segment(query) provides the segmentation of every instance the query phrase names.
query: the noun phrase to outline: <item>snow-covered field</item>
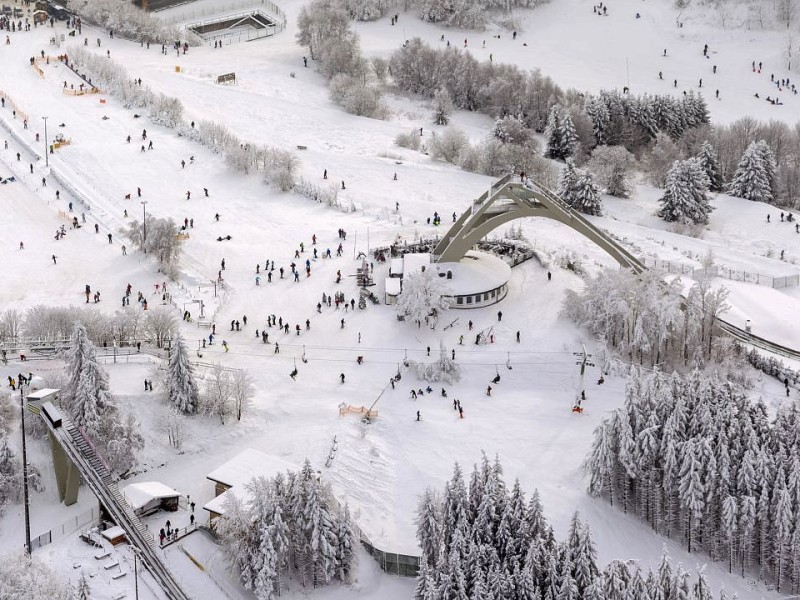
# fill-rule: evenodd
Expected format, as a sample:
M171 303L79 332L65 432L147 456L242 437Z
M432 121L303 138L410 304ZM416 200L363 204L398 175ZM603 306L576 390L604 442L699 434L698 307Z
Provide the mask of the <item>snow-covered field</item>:
M84 25L90 49L117 61L155 90L181 98L187 119L217 119L245 140L298 151L303 176L321 182L324 169L334 185L347 182L339 197L352 212L332 209L264 185L258 176L233 172L219 156L127 110L109 95L65 96L61 87L79 80L56 60L44 66L44 78L29 66L30 55L66 51L49 45L50 27L11 35L11 45L0 45L0 88L29 115L28 127L13 117L9 100L0 112L0 177L18 181L0 186L0 253L3 263L0 309L82 303L85 283L102 292L101 311L116 312L128 283L159 305L154 285L165 280L154 262L124 241L119 229L142 213L135 189L140 186L148 214L195 220L184 247L179 282L169 284L177 309L200 313L194 300L202 299L230 353L217 344L203 351L203 361L249 369L256 381L256 401L241 421L220 425L212 418L196 417L180 454L168 444L163 427L167 414L157 392L142 393L142 379L156 377L156 365L142 360L108 365L113 393L140 419L147 442L135 481L160 480L204 504L215 492L206 474L245 448L255 448L299 465L309 457L375 545L390 552L417 553L413 520L418 494L428 486L441 487L456 460L469 469L482 452L500 456L509 482L518 477L526 490L539 489L548 519L561 537L576 509L591 526L602 563L618 558L654 565L665 542L675 561L693 569L703 559L653 534L645 525L588 496L580 465L590 445L592 429L607 412L621 404L625 380L613 376L597 387L598 370L590 369L584 415L569 412L579 380L574 353L596 342L559 315L564 291L582 286L579 277L556 268L550 283L543 267L532 260L514 269L508 297L498 306L448 314L451 329L432 331L397 322L393 309L383 305L353 312L316 307L323 293L357 298L355 253L392 241L445 233L425 223L428 216L463 211L492 181L393 145L396 134L416 128L432 131L429 102L403 96L389 98L393 114L386 122L347 115L329 101L324 78L301 65L305 50L294 43L295 17L303 2L286 2L289 29L274 38L222 48L195 48L180 57L119 40ZM770 92L769 72L782 73L780 44L766 32L714 29L697 16L678 28L670 4L621 0L604 19L576 0L555 0L519 17L525 24L515 42L505 30L468 33L438 28L403 12L396 27L387 20L357 25L365 54L387 56L413 35L437 45L442 34L459 45L466 36L476 57L540 69L562 85L588 90L629 85L634 92L680 93L704 77L704 88L720 89L721 101L709 101L712 119L726 123L744 115L793 122L800 114L800 98L787 96L782 107L752 99L754 91ZM717 265L775 276L800 273L800 234L778 220L776 208L720 195L703 239L672 234L655 214L659 191L641 185L631 200L605 198L606 216L592 218L641 254L698 267L710 249ZM798 349L800 292L719 281L730 288L731 321L751 319L756 333ZM169 550L166 557L190 590L208 585L208 597L248 596L226 575L218 549L197 533L185 539L185 549L210 568L201 576L183 551ZM405 358L422 361L437 355L440 341L455 353L464 375L443 399L436 393L412 401L409 390L425 386L406 371L394 391L388 383ZM34 536L89 510L96 502L84 489L77 506L59 506L46 446L35 441L30 452L45 476L48 491L32 498ZM523 233L545 254L570 246L590 273L614 263L570 228L534 219L522 223ZM107 574L93 565L92 551L72 535L38 551L74 582L82 568L97 570L96 598L132 590L132 576L98 585ZM414 582L384 576L364 553L356 587L316 592L316 598L409 598ZM268 259L287 269L302 241L312 276L255 284L255 267ZM776 596L726 572L724 564L707 565L709 580L744 599ZM0 548L13 550L22 546L21 506L10 506L0 522ZM269 346L253 335L272 314L303 326L300 336L270 330ZM364 427L355 416L339 417L338 404L371 405L381 394L376 422ZM459 112L453 121L476 141L488 133L490 118ZM50 137L59 132L72 141L44 166L44 116ZM58 362L0 365L0 377L61 368ZM772 407L785 400L780 384L757 376L756 390ZM320 252L339 245L337 229L347 230L343 258L311 259L313 234ZM194 348L209 331L182 322L182 333ZM474 332L494 326L495 344L473 346ZM226 292L215 299L212 286L224 257ZM237 86L216 86L216 75L236 71ZM92 208L82 206L58 181L79 189ZM375 264L376 294L382 298L385 267ZM323 466L335 435L339 449L329 469ZM141 152L140 133L145 127L155 149ZM228 332L228 322L249 318L242 332ZM497 372L503 378L488 398L483 391ZM68 223L83 212L87 223L73 232ZM753 58L768 65L760 75L750 72ZM462 400L464 420L452 408L453 397ZM66 223L67 237L56 242L54 232ZM712 47L712 60L702 58L703 43Z

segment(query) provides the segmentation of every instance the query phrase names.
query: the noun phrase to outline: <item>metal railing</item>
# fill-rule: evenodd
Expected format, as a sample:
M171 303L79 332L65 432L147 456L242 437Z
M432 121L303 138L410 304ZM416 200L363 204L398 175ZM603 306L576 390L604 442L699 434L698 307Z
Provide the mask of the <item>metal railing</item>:
M167 15L161 16L156 13L156 16L164 22L169 24L186 23L215 15L224 16L226 12L233 11L240 11L252 8L262 7L280 17L279 21L285 26L286 20L285 13L275 4L269 0L238 0L227 4L217 5L200 9L193 9L182 11L172 15Z
M765 286L780 289L800 285L800 274L781 276L773 276L750 271L733 269L720 265L716 265L706 268L696 268L690 265L665 260L646 257L641 260L648 267L661 269L669 273L673 273L689 275L696 279L711 277L719 277L731 280Z
M75 516L43 533L31 540L31 548L34 549L42 547L75 531L82 527L99 521L100 514L98 508L92 508L90 510Z

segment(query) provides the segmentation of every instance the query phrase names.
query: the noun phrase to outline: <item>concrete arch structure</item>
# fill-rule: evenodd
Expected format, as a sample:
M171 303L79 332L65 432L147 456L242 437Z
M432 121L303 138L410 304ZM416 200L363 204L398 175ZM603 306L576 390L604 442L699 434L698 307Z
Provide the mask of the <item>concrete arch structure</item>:
M638 274L647 269L636 257L560 199L554 193L531 178L516 183L514 175L509 174L492 184L490 189L473 202L470 208L462 214L435 248L433 253L435 262L457 262L483 238L496 228L516 219L530 217L543 217L558 221L578 232L605 251L623 267L631 269Z

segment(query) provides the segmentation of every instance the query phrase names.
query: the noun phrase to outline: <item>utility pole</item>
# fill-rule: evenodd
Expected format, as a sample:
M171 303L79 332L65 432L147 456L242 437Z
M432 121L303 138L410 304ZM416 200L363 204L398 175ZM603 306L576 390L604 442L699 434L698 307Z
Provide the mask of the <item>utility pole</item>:
M46 116L41 117L44 121L44 133L45 149L46 167L49 167L49 150L47 130L47 121L48 117Z
M29 557L32 551L31 544L30 521L30 509L28 483L28 468L26 444L25 419L26 407L26 402L23 390L23 384L19 383L21 415L22 449L23 475L24 510L25 524L25 552Z
M143 220L142 227L143 231L142 246L143 251L146 252L145 246L146 236L146 208L147 200L139 202L143 207Z
M576 397L573 409L576 412L582 412L581 402L585 397L585 390L584 385L585 371L587 366L595 366L595 364L589 361L592 357L592 355L587 353L585 345L582 345L582 351L574 353L572 354L578 358L575 364L580 365L580 373L579 384L576 393Z

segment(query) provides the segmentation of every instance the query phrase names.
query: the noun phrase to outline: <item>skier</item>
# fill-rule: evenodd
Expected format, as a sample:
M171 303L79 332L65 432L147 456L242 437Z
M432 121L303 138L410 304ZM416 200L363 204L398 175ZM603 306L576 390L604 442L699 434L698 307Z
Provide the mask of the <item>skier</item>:
M345 375L344 373L340 373L340 383L343 384L344 384L345 380Z
M552 275L552 274L549 270L547 273L547 277L548 281L551 281Z
M108 239L108 243L111 244L112 244L112 234L110 233L107 234Z
M203 188L204 193L205 197L209 197L209 193L207 188Z
M491 397L492 388L491 386L487 386L487 388L485 394L487 396Z
M417 419L416 417L416 421L421 421L421 413L422 412L418 411L416 413Z
M497 315L498 319L498 322L501 322L502 320L502 311L498 311Z

